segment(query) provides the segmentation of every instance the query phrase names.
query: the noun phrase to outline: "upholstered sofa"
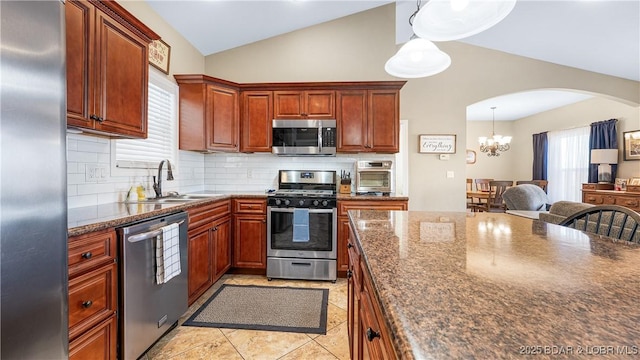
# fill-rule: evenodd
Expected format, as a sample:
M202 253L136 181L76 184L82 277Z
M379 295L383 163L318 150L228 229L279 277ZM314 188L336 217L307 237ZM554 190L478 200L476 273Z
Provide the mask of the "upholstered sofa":
M574 214L586 208L594 206L594 205L585 203L569 201L559 201L552 204L550 208L548 213L539 213L539 219L546 222L557 224L561 222L569 216Z

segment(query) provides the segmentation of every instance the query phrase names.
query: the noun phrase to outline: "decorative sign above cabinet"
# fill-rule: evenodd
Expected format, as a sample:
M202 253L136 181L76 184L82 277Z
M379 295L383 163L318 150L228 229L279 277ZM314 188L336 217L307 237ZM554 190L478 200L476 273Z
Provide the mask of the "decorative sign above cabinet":
M152 41L149 45L149 63L158 69L166 74L169 74L170 56L171 47L160 39Z

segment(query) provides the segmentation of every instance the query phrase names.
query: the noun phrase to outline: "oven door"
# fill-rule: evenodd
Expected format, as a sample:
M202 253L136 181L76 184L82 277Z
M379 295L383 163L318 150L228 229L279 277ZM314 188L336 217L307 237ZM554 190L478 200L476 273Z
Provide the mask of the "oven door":
M288 208L268 207L267 216L267 257L282 257L318 259L337 259L337 209L309 209L309 241L301 242L293 241L293 218L294 208Z
M360 193L373 192L380 192L387 193L391 192L392 186L392 174L390 170L369 170L365 171L358 171L356 175L356 192Z

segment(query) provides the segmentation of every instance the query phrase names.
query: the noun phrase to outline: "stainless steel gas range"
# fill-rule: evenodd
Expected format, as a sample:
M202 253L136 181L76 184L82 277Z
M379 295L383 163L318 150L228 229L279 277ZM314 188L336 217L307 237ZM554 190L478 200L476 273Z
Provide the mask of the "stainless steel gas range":
M279 170L279 189L267 198L267 276L269 280L276 278L337 281L337 218L336 195L336 172L321 170L310 171L304 170Z

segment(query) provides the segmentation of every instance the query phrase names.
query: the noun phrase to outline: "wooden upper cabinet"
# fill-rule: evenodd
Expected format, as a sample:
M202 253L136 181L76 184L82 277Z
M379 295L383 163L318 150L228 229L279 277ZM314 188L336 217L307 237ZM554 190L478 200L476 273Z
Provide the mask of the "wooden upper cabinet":
M271 152L272 141L273 95L273 91L243 91L241 97L241 104L242 108L241 115L241 131L240 152Z
M399 89L376 89L374 90L356 90L338 91L337 98L338 143L337 152L368 152L395 153L399 151Z
M160 38L115 2L87 1L67 1L65 5L67 60L67 122L69 127L77 127L87 131L101 134L133 138L146 138L147 134L148 45L150 40Z
M308 91L274 91L274 118L279 119L335 119L335 91L331 90L310 90Z
M233 152L238 152L239 121L238 102L238 91L235 89L220 87L211 85L207 87L206 111L207 111L205 127L207 135L207 146L206 150Z
M226 81L201 75L174 75L179 85L179 149L186 150L207 152L212 151L237 152L239 148L239 91L236 85Z
M368 139L369 149L376 152L397 153L399 150L399 90L368 90Z

